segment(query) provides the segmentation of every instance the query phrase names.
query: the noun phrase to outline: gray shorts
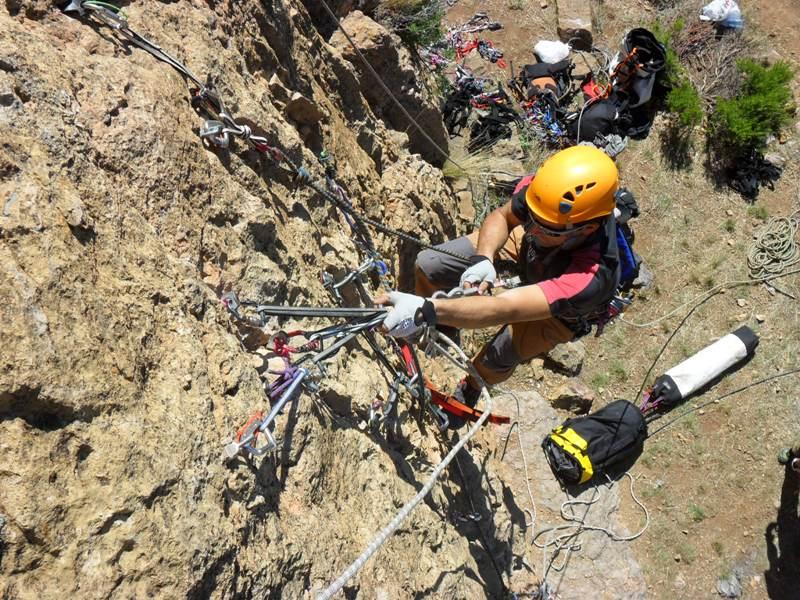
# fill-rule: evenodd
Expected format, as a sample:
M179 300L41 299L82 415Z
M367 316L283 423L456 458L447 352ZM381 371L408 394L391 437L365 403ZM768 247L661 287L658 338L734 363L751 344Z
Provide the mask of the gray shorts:
M417 256L416 266L429 281L442 289L450 289L459 285L462 273L470 264L458 258L429 249L421 251ZM435 246L470 258L476 253L476 248L466 235L446 242Z

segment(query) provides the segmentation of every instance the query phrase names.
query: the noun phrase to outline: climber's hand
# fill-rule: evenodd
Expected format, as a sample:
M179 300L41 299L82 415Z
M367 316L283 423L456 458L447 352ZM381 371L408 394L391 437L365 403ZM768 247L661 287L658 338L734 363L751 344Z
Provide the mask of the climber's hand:
M383 329L390 336L402 338L408 338L417 333L427 323L422 313L427 301L422 297L407 293L393 291L376 299L376 303L380 305L389 305L393 307L388 313L383 323Z
M480 255L476 255L470 258L472 265L463 272L460 279L460 286L465 289L469 289L476 286L478 287L479 293L483 294L492 287L493 283L497 278L497 273L492 260L485 256Z

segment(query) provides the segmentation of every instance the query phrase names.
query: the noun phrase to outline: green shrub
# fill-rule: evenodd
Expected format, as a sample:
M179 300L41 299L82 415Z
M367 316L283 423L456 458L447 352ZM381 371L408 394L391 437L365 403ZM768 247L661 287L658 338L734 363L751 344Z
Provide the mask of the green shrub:
M756 219L764 221L769 218L769 212L767 208L762 205L752 205L748 207L747 212L748 215Z
M763 149L769 136L777 133L791 118L791 90L789 84L794 74L789 64L785 62L779 62L770 67L763 66L751 59L744 59L737 62L737 67L744 77L741 92L736 98L718 101L712 120L713 133L721 138L737 153L743 154L752 149Z
M388 13L389 19L394 25L396 32L404 42L412 46L426 46L440 40L443 36L443 32L441 28L441 23L444 13L435 0L386 0L382 5L382 9Z
M678 18L669 28L658 21L652 26L653 33L657 40L665 46L666 50L666 58L664 70L664 80L666 84L671 86L677 84L681 79L685 77L685 72L681 64L678 56L673 47L673 41L676 35L678 35L684 26L684 21Z
M706 517L706 513L704 508L693 503L689 505L689 513L692 520L696 523L702 522Z
M689 128L694 127L702 123L704 112L701 99L699 94L695 87L686 79L669 91L666 98L666 105L669 112L676 114L680 125Z
M664 85L669 89L665 99L665 105L667 110L677 116L679 126L689 130L702 123L704 112L702 102L699 94L689 78L673 46L673 40L684 29L684 20L678 19L669 28L657 21L653 26L653 32L657 40L665 46L666 56L663 78Z

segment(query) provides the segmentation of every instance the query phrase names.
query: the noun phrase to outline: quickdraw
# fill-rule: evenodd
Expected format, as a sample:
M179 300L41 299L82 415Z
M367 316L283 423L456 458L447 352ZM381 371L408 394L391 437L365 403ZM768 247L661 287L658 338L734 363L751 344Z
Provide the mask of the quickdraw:
M268 156L278 165L286 164L296 184L306 185L349 215L364 230L367 225L381 232L414 244L422 248L446 254L465 263L470 262L468 257L428 244L414 236L387 226L373 219L359 214L349 200L341 195L335 195L314 181L309 171L301 164L297 164L280 148L270 145L264 136L255 134L250 126L238 123L228 111L209 78L205 84L183 64L166 53L159 47L131 29L124 14L118 7L95 0L73 0L64 10L82 16L88 14L114 29L132 43L170 65L198 86L193 93L192 103L195 108L201 108L218 118L206 120L200 130L201 138L213 146L228 148L232 137L240 138L256 150Z
M192 91L192 105L210 114L212 118L205 120L199 131L200 139L214 147L229 148L235 138L241 138L251 147L270 158L279 165L285 165L296 183L306 185L332 203L343 215L357 243L369 259L338 282L323 274L324 281L336 300L341 303L340 288L349 283L357 284L364 301L369 299L360 276L373 270L386 286L388 267L375 250L367 226L382 232L467 262L467 257L425 243L421 240L404 232L393 229L358 213L344 191L334 179L335 171L327 155L319 156L325 171L325 187L318 185L305 167L294 162L281 148L271 145L266 137L258 133L249 125L237 122L226 106L209 77L205 84L183 64L155 44L129 27L126 16L118 7L95 0L74 0L66 7L65 12L91 16L118 32L126 40L171 66L198 87ZM373 331L384 319L385 309L350 308L282 307L239 301L235 294L228 293L222 298L222 302L235 318L251 326L263 327L271 316L334 317L349 319L345 324L327 327L313 332L291 332L309 336L307 343L296 348L288 345L288 339L273 338L274 351L284 359L284 369L276 373L277 379L264 387L274 404L269 413L251 419L226 447L225 456L232 457L243 451L249 454L260 455L275 449L276 443L269 430L276 417L298 393L309 374L309 369L297 365L307 360L322 369L322 363L359 335L364 335L383 364L390 364L388 358L380 351L371 336ZM414 352L407 344L397 343L396 348L403 356L405 377L398 375L390 386L389 400L383 413L389 412L400 386L404 385L424 403L433 395L429 385L425 385L417 362L409 358ZM446 426L446 415L432 408L441 426ZM305 356L295 363L290 360L290 354L306 351ZM242 307L251 308L258 316L245 316L241 314ZM268 441L262 446L256 445L262 432ZM324 340L335 340L327 347L323 346Z

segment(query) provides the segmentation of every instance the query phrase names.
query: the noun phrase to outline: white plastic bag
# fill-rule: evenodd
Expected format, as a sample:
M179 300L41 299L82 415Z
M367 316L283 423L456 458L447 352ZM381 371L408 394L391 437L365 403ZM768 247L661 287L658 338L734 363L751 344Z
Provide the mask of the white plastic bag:
M570 55L570 47L565 43L558 41L551 41L543 40L536 43L533 49L534 53L541 62L553 64L565 59Z
M713 0L701 9L700 20L705 21L711 21L716 23L720 23L729 19L733 21L741 20L741 12L736 0Z

